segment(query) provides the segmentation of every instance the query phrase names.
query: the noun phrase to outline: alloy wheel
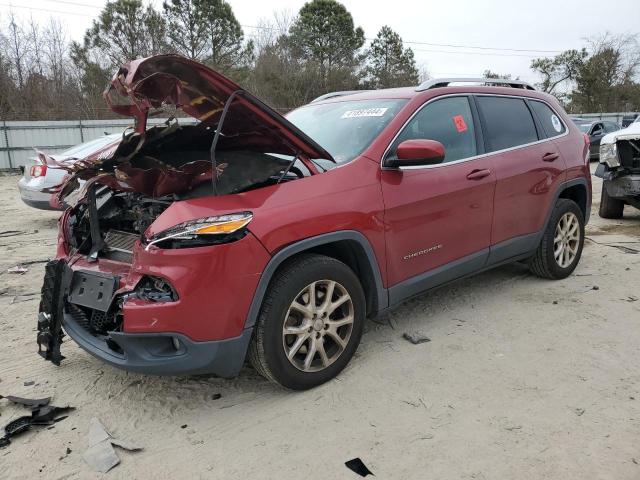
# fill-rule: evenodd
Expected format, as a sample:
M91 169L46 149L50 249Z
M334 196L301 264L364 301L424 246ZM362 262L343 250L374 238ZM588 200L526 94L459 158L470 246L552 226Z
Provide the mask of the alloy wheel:
M354 305L351 297L345 288L338 282L331 280L319 280L308 285L298 293L290 305L286 314L283 325L282 337L285 354L290 363L303 372L315 372L323 370L332 364L341 356L348 344L353 330L354 318Z
M554 257L556 262L561 268L565 268L569 267L576 257L578 252L581 234L579 221L576 215L571 212L566 212L560 219L556 226L554 241Z

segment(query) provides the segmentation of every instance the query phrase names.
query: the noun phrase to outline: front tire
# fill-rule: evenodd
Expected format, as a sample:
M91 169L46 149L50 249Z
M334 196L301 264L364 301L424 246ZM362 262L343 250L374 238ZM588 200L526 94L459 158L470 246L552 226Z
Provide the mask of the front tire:
M619 219L623 217L623 213L625 202L622 200L610 197L606 189L605 184L602 187L600 207L599 208L599 217L607 219Z
M360 283L356 275L347 265L333 258L314 254L304 254L285 264L274 277L265 296L259 317L249 349L249 360L258 372L272 382L293 390L306 390L321 384L337 376L352 358L359 344L365 321L365 297Z
M557 202L537 250L533 257L529 261L530 270L539 277L551 279L562 279L568 277L575 269L580 259L584 242L584 217L582 211L574 201L561 198Z

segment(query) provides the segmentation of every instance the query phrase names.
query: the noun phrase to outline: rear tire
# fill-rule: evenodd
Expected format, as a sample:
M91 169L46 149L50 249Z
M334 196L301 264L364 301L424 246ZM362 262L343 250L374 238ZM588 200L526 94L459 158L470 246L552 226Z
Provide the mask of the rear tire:
M562 279L568 277L575 269L580 259L584 242L584 216L579 206L572 200L561 198L557 201L537 250L533 257L529 259L530 270L539 277L551 279Z
M604 185L602 187L600 207L599 208L599 217L607 219L618 219L623 217L623 213L625 202L622 200L610 197Z
M258 372L272 382L293 390L306 390L324 383L338 375L348 363L358 347L364 326L366 305L364 293L357 276L347 265L333 258L314 254L303 254L281 267L272 280L265 296L249 349L249 360Z

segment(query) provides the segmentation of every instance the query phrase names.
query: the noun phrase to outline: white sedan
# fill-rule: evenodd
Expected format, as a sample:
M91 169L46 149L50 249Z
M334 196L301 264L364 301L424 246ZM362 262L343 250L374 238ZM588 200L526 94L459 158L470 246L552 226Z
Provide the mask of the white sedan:
M64 209L64 206L58 206L57 202L52 202L52 196L51 189L61 184L67 172L62 169L45 166L37 157L32 157L24 168L23 176L18 183L20 194L24 203L32 207L45 210L55 210ZM48 155L56 161L71 161L83 159L122 139L122 134L109 134L75 146L58 154Z

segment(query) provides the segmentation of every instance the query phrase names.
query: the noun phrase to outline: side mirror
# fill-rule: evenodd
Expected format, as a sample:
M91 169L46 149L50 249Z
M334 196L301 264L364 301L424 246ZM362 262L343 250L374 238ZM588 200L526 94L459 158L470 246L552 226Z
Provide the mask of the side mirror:
M386 159L384 165L385 167L394 168L413 166L418 166L433 165L441 163L445 157L445 149L442 143L434 140L418 139L407 140L399 144L396 151L396 158Z

